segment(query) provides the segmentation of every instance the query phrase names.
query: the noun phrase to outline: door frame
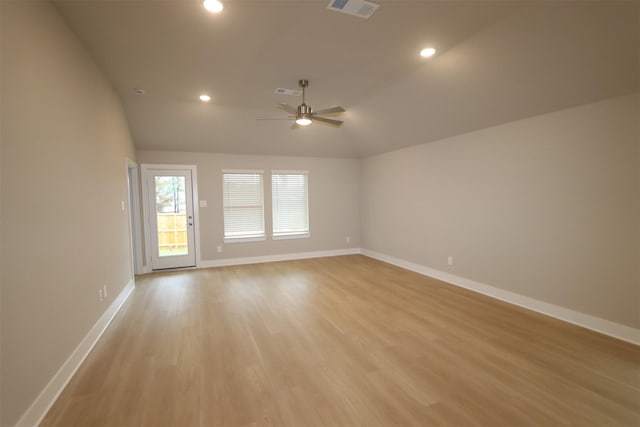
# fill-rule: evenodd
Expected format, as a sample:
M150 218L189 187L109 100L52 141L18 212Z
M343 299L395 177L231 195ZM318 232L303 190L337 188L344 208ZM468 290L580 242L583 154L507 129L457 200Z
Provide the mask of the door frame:
M143 178L141 185L143 200L143 222L145 249L145 261L144 272L148 273L153 271L151 261L152 242L151 235L151 226L148 187L144 181L144 177L147 171L154 170L191 170L193 217L195 256L195 266L185 268L196 268L201 262L200 248L199 217L199 204L197 178L197 165L163 164L141 164L141 175Z
M132 266L132 273L136 275L144 272L143 264L141 234L142 227L140 221L141 216L140 205L140 192L138 168L137 163L126 157L125 162L126 177L128 186L127 189L128 199L127 201L129 217L129 226Z

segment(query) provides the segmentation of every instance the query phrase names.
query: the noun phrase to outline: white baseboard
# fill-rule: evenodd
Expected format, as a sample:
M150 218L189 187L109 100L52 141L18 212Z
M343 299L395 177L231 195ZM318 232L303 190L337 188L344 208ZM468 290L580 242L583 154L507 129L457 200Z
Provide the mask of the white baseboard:
M634 328L590 315L582 313L488 285L469 279L390 256L363 248L360 252L366 256L386 262L418 273L427 276L501 300L582 327L640 346L640 329Z
M94 346L105 330L134 289L134 279L131 279L124 288L94 325L69 357L63 364L16 424L16 427L33 427L39 425L51 407L62 392L70 380Z
M212 260L199 260L197 266L193 267L179 268L174 270L183 270L207 268L250 264L294 260L314 258L336 256L359 254L361 253L360 248L347 248L344 249L304 252L248 257L232 258ZM161 270L152 270L149 266L145 265L141 274L146 274L161 271L169 271L173 269Z
M361 252L360 248L348 248L346 249L329 250L321 251L303 252L262 256L235 258L201 261L197 268L205 268L251 264L304 259L324 257L360 254Z

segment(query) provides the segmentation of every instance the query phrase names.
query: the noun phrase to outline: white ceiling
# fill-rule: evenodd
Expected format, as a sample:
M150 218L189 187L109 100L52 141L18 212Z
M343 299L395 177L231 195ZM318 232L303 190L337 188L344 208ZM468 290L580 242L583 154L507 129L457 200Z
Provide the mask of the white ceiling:
M77 1L58 0L54 3L102 68L122 100L136 146L143 149L255 154L360 157L426 142L482 128L640 90L640 5L636 2L414 1L376 1L381 5L371 18L363 19L326 10L328 0L226 0L224 12L216 16L205 11L199 0L153 1ZM306 102L316 109L337 105L348 109L340 129L315 124L292 132L287 121L259 121L255 119L288 115L274 107L280 102L298 105L300 99L272 93L278 87L295 89L299 78L310 79ZM419 58L418 51L427 45L439 49L432 59ZM214 98L208 105L200 102L197 95L207 92ZM134 88L145 88L146 96L134 95Z

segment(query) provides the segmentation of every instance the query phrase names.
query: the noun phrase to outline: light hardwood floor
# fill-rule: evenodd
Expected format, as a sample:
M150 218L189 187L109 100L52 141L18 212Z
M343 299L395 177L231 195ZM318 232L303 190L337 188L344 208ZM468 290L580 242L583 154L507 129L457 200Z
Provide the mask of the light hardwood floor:
M135 291L43 421L46 426L386 426L434 425L453 426L479 425L488 426L640 426L640 348L362 256L347 256L155 274L138 278Z

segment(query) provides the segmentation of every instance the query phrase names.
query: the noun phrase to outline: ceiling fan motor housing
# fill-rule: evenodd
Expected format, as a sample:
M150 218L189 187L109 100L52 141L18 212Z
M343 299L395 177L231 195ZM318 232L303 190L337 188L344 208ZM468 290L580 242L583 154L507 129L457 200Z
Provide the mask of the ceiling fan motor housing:
M304 103L297 107L297 115L299 116L311 114L312 110L311 107Z

